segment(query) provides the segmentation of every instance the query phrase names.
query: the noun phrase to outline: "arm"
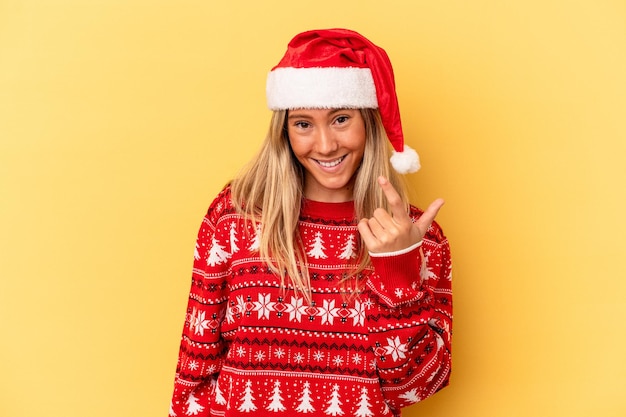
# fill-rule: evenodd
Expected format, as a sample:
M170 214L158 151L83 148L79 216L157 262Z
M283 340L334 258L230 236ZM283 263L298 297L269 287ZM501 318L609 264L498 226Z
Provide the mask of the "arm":
M399 195L386 179L380 178L379 183L389 203L390 213L378 208L371 219L362 219L359 224L359 230L370 254L375 271L367 282L370 295L376 306L368 317L369 329L382 388L389 406L395 410L424 399L447 385L450 372L450 349L452 314L451 283L451 266L448 242L437 224L432 222L444 201L436 200L423 214L412 208L412 213L406 213Z
M421 246L403 254L393 256L371 257L375 272L367 283L373 300L378 301L368 318L372 342L383 392L390 407L396 410L427 398L448 384L451 366L452 297L451 288L451 267L449 246L437 225L433 224L431 232L425 237Z
M229 264L227 260L230 255L226 250L225 237L218 229L219 220L224 210L229 204L228 191L223 191L213 202L203 220L197 236L193 267L191 288L189 294L187 310L180 346L173 394L170 410L170 416L183 416L188 414L203 415L209 411L209 399L213 391L227 349L220 333L220 325L223 318L227 299L226 280Z

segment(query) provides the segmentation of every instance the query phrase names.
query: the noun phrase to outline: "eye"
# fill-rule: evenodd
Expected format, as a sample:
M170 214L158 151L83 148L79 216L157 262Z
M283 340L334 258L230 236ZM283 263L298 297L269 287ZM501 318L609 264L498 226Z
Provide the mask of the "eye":
M349 120L349 116L345 115L340 115L335 119L335 123L339 124L343 124L347 122Z
M296 121L294 124L295 127L302 129L306 129L310 127L311 126L309 122L303 121Z

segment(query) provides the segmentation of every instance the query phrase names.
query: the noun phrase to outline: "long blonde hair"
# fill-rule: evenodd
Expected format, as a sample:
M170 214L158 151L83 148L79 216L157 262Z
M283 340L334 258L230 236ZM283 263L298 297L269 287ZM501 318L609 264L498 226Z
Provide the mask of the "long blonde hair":
M261 258L273 272L281 277L281 285L285 289L287 277L296 292L302 292L306 299L310 301L310 281L304 249L297 230L303 196L304 170L293 154L289 142L286 125L287 110L273 112L268 133L258 153L231 183L232 200L235 207L245 218L261 226L259 253ZM374 210L379 207L389 210L387 200L377 183L377 178L382 175L388 178L400 195L408 208L407 191L403 179L389 165L390 146L377 109L360 109L365 124L366 138L364 157L356 173L353 196L355 207L355 224L360 218L371 217ZM370 260L365 245L361 242L356 264L352 265L350 279L369 266Z

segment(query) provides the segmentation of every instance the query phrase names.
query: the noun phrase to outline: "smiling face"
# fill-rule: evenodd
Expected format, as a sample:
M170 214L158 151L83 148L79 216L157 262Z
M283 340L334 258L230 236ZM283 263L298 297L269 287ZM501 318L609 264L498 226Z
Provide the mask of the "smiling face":
M304 196L311 200L327 202L340 202L353 200L353 187L355 174L359 167L363 158L366 140L366 134L364 121L358 109L301 109L289 111L287 122L288 134L291 147L295 156L304 168Z

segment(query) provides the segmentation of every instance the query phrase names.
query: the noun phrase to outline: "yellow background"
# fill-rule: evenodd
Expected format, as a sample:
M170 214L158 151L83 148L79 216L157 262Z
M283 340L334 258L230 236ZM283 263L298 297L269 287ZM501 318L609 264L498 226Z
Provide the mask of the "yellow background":
M407 141L420 152L424 169L409 178L420 206L441 195L448 201L439 219L451 241L455 265L455 325L453 385L430 399L407 410L405 416L569 416L626 416L626 224L624 220L626 165L626 4L623 0L315 1L1 0L0 13L0 416L166 416L190 279L194 239L202 216L217 191L255 151L269 124L263 88L267 71L278 62L291 36L306 29L342 26L358 30L386 49L394 63Z

